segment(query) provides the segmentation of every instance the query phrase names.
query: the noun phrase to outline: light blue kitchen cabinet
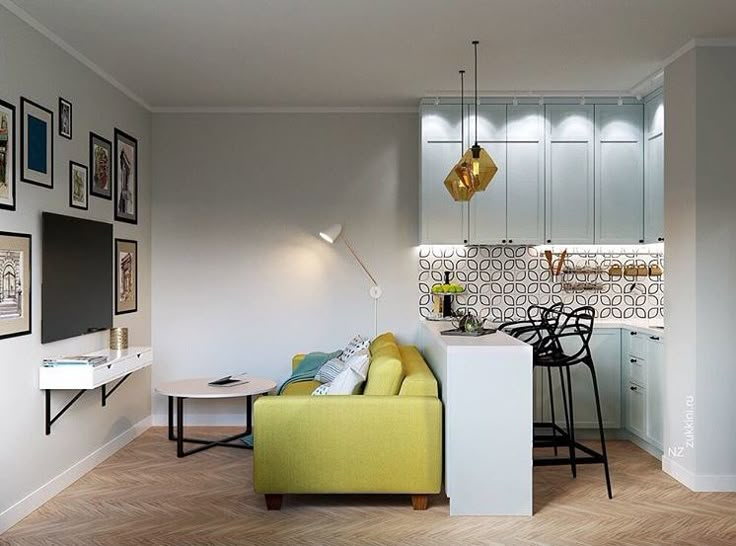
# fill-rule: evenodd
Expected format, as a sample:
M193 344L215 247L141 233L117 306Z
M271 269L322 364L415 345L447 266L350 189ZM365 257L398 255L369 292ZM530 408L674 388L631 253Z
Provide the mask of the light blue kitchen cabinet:
M506 242L507 204L507 175L506 156L507 152L506 137L507 118L506 117L506 104L494 104L478 106L478 142L489 154L498 167L498 171L485 191L477 192L469 204L470 216L470 242L474 244L501 244ZM468 108L468 142L472 145L475 141L475 131L474 110L472 106Z
M463 151L461 144L461 126L460 105L424 105L421 111L421 244L462 244L467 242L468 234L468 217L467 204L454 202L444 185L446 176L459 159Z
M599 391L604 428L617 429L621 427L621 332L619 328L601 329L596 328L591 338L590 347L594 362ZM598 425L593 386L590 372L586 365L581 364L571 367L571 373L573 397L573 416L576 429L597 429ZM555 404L555 416L557 423L564 427L565 418L562 393L560 388L559 373L555 368L552 381ZM542 400L538 410L548 421L551 413L548 400L548 388L545 382L545 387L539 391ZM568 354L575 354L581 346L576 337L567 338L565 349ZM546 370L541 380L547 382Z
M585 105L546 105L546 242L554 244L585 244L594 242L594 113L593 106Z
M644 242L644 179L643 156L643 109L641 104L628 104L624 105L595 105L595 242L599 244L627 244Z
M647 425L646 429L648 440L661 450L663 445L664 395L664 345L661 336L650 335L647 341L647 375Z
M507 105L506 179L506 239L509 244L538 245L544 243L545 216L544 185L544 108L536 105Z
M644 205L644 238L647 243L664 242L664 109L663 94L661 90L648 97L644 105L645 129L645 137L644 144L645 148Z

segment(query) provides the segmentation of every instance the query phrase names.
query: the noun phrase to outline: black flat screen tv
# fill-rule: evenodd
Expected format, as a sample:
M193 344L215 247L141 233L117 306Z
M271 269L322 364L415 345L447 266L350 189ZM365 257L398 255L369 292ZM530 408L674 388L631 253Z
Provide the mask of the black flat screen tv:
M42 344L111 328L113 321L113 224L44 212L42 221Z

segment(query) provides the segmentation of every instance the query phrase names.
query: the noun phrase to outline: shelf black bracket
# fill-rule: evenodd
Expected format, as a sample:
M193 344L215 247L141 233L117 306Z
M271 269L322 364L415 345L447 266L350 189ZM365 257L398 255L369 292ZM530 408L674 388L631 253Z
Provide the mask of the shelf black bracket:
M132 372L122 377L108 392L107 389L107 385L103 384L101 387L101 404L105 408L107 399L111 396L114 391L130 376Z
M50 435L52 425L89 389L81 389L53 418L51 415L51 389L45 389L45 434ZM101 403L105 408L107 400L112 394L133 372L130 372L121 378L111 389L107 390L107 384L101 385Z
M81 389L52 419L51 414L51 390L47 389L45 392L45 434L50 436L51 430L51 426L75 403L86 391L86 389Z

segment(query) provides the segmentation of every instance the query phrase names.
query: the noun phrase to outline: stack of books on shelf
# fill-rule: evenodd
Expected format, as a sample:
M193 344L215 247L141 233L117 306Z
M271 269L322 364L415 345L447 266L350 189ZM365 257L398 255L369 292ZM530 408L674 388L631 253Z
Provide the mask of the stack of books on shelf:
M87 366L98 366L107 362L107 356L101 355L83 355L79 356L75 356L49 359L44 359L44 366L50 367L57 366L80 366L78 365Z

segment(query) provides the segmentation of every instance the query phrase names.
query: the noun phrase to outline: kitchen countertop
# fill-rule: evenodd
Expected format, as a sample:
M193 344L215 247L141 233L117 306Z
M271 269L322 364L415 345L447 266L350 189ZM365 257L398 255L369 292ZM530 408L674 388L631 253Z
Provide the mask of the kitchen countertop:
M609 328L614 329L618 328L633 331L638 331L648 335L664 337L665 333L664 322L656 320L626 319L602 319L594 321L594 329L604 329ZM422 319L432 325L442 325L437 327L437 330L451 328L450 321L429 321ZM467 340L478 340L483 338L472 338L456 337L455 340L464 340L456 344L461 345L474 345L474 342ZM488 321L486 325L495 327L499 324Z

